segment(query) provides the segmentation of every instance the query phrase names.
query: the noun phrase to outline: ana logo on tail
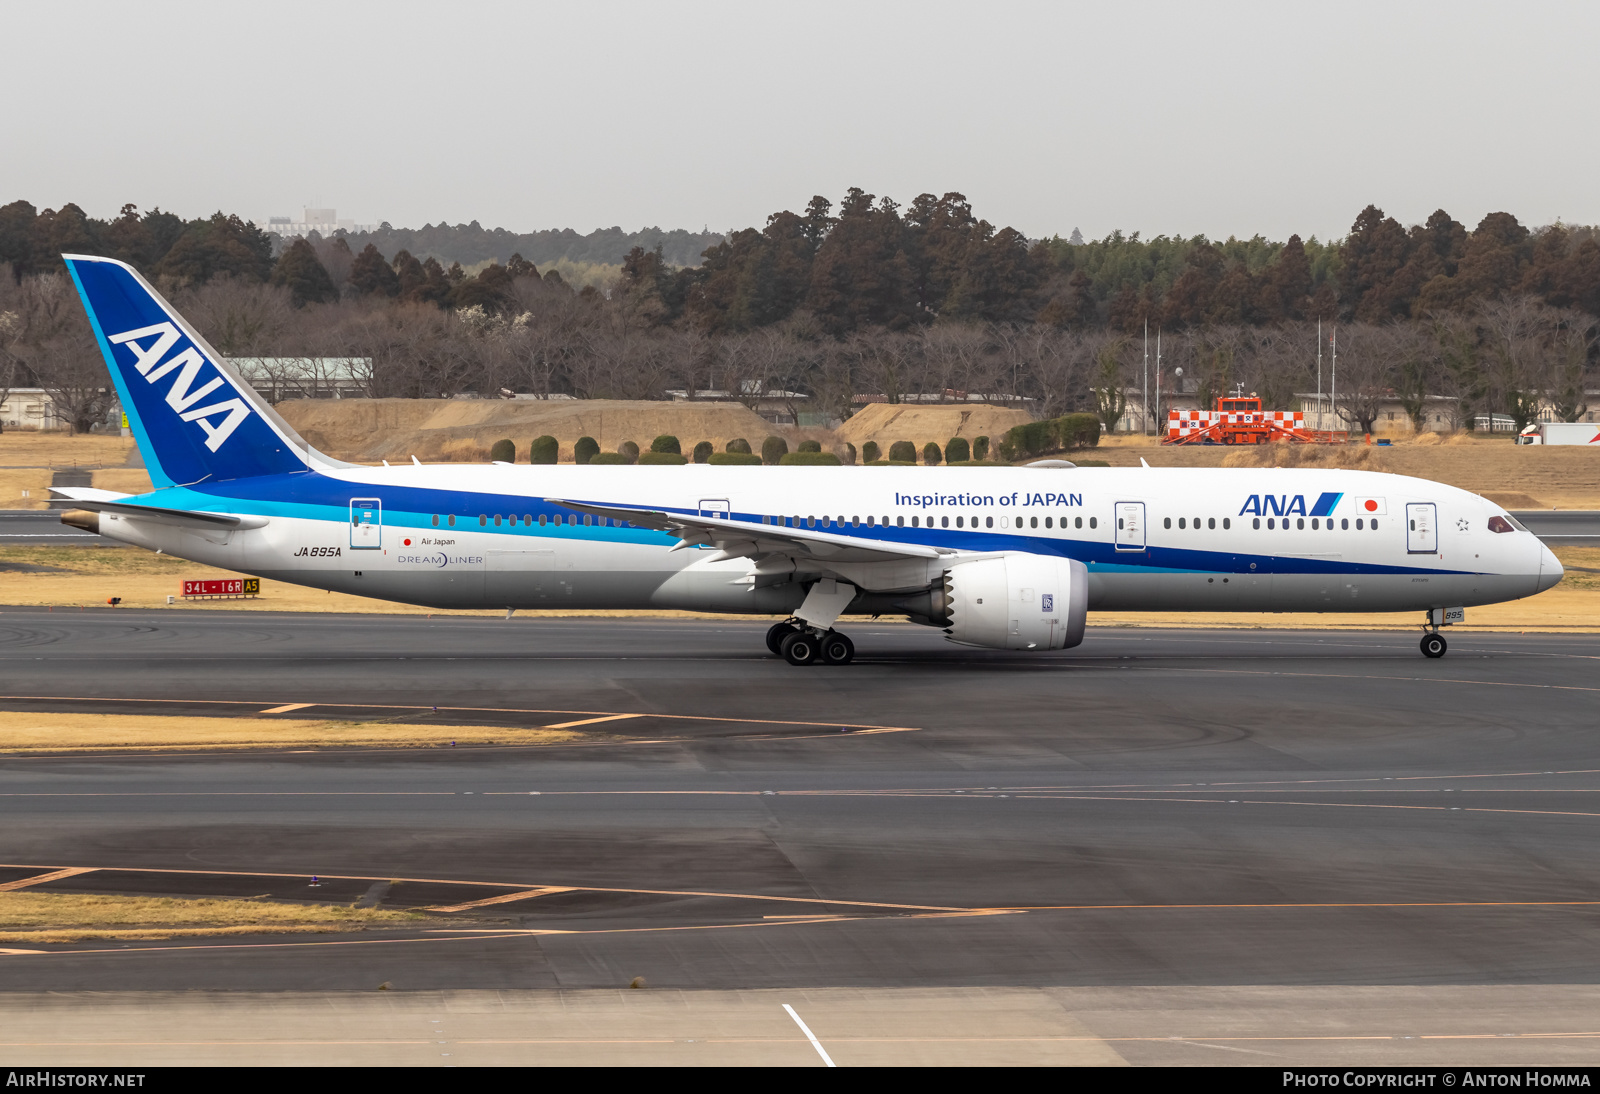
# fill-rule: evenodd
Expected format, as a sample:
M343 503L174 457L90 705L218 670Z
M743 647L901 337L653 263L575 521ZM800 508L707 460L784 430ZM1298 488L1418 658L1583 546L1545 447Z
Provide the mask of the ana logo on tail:
M180 340L180 332L170 321L109 336L111 344L127 345L136 358L135 369L151 384L175 372L164 401L186 422L197 422L206 435L206 447L215 454L251 412L244 399L235 397L198 407L194 406L221 387L227 392L225 377L215 374L204 386L194 387L203 366L208 363L193 345L169 357L165 356ZM141 345L141 339L152 339Z

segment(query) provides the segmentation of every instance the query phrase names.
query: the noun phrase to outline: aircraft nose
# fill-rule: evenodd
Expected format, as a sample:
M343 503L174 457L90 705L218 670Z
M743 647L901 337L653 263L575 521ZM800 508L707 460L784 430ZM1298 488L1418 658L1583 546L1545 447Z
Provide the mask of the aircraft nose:
M1556 585L1564 575L1564 568L1548 547L1541 543L1540 548L1541 553L1538 591L1542 592Z

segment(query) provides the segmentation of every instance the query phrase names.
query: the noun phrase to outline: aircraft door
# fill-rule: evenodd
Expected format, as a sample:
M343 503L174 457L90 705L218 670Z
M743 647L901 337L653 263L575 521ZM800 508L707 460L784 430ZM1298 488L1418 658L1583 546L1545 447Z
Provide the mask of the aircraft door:
M727 519L730 515L731 509L729 500L724 498L706 498L700 500L698 506L699 515L709 517Z
M1145 502L1116 502L1114 508L1115 515L1114 542L1117 551L1143 551L1146 547L1145 512Z
M1407 546L1409 554L1430 553L1437 553L1438 549L1436 503L1408 503L1406 507L1407 529Z
M349 544L352 549L377 549L381 547L381 499L351 499L350 504L350 540Z

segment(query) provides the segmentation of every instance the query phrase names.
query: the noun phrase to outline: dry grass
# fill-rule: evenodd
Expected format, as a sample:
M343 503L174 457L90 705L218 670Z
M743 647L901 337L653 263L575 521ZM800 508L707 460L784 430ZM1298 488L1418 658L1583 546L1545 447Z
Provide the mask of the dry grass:
M411 748L458 745L546 745L570 742L585 736L572 730L478 726L437 726L387 722L360 722L258 717L195 717L164 715L29 713L0 711L0 754L62 753L119 750L234 750L294 748Z
M0 466L21 467L66 467L96 465L107 467L122 467L136 446L132 438L103 434L87 434L71 435L64 432L34 432L11 431L0 434Z
M98 939L152 940L178 937L268 933L326 933L415 926L428 918L417 912L375 908L361 909L337 905L284 903L242 899L202 899L19 892L0 892L0 942L64 943Z
M153 488L148 472L142 468L113 468L92 472L92 482L93 488L131 494L141 494L150 492Z
M46 469L13 469L0 469L0 509L45 509L52 496L49 491L53 473Z

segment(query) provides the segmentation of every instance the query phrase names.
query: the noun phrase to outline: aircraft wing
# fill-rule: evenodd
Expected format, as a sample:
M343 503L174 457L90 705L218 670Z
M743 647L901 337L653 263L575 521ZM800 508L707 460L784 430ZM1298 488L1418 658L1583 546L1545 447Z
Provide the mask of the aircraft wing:
M938 559L958 553L923 545L841 535L815 529L772 525L715 517L670 513L659 510L625 507L548 497L550 503L590 514L629 522L635 525L676 535L680 541L672 550L704 546L716 547L720 555L710 561L742 557L755 558L772 555L786 555L799 561L814 561L820 565L901 561L912 559Z

